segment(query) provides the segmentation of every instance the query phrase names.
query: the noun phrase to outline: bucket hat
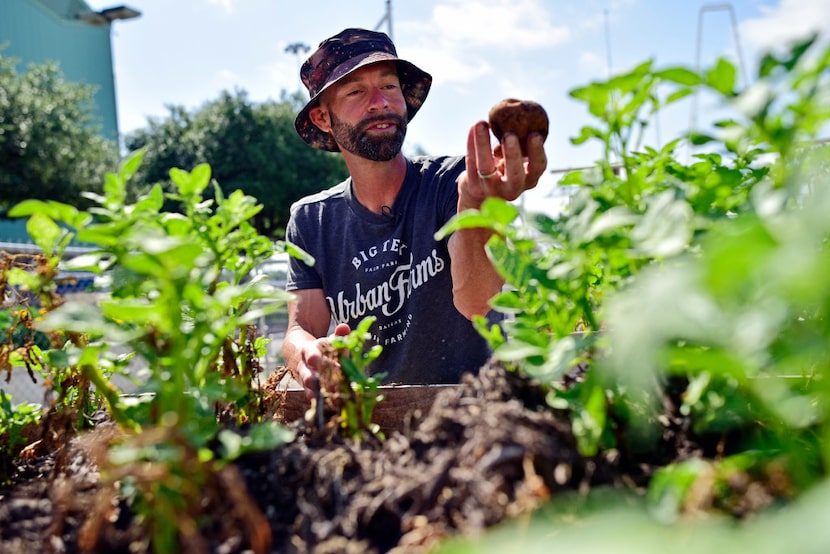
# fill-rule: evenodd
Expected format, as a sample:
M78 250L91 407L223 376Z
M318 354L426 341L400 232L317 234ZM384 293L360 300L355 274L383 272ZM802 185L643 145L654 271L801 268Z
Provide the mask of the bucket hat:
M349 28L321 42L318 48L304 63L301 68L301 78L310 95L310 100L299 113L295 120L295 128L301 138L312 147L337 153L339 148L330 133L323 132L309 119L309 111L318 104L320 95L328 88L356 70L367 65L384 61L392 61L396 64L401 88L407 108L407 120L410 121L421 107L429 91L432 80L432 76L409 62L398 58L394 44L385 33L354 28Z

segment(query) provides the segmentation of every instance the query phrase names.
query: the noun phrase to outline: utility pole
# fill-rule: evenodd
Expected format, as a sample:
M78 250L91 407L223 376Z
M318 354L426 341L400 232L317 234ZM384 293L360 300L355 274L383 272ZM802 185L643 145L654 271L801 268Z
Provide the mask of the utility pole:
M391 0L386 0L386 5L385 13L374 29L377 32L385 21L387 24L387 33L391 40L394 42L393 32L392 27L392 11Z

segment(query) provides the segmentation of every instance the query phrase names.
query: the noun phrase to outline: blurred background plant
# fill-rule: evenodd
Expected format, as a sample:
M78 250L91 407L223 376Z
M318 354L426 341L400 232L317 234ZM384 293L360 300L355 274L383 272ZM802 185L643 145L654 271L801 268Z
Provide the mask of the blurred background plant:
M487 226L495 232L487 248L509 287L493 301L495 309L509 315L504 331L476 322L502 362L547 386L550 406L568 411L583 455L612 455L623 463L654 462L656 442L671 424L664 412L670 407L700 443L712 445L693 458L666 465L650 479L647 498L601 504L579 496L568 499L598 550L625 551L619 533L603 547L593 541L623 520L621 514L635 504L651 515L637 524L655 540L631 541L631 551L664 551L659 526L701 512L740 515L805 495L813 489L824 490L830 443L828 284L830 280L828 146L814 141L830 117L830 50L811 36L782 54L763 57L754 83L743 91L736 88L736 68L726 59L700 74L681 68L655 70L649 61L620 76L571 91L599 120L573 141L602 140L606 155L594 168L565 175L561 184L578 186L565 213L558 217L525 214L501 201L487 202L479 212L460 214L441 233L466 226ZM716 124L711 134L698 133L667 143L662 149L640 148L638 141L658 110L701 89L717 94L736 114ZM550 553L564 531L561 521L527 535L513 527L502 535ZM692 551L750 534L726 532L715 523ZM495 551L500 547L490 539L449 548L445 551ZM684 164L678 149L688 142L706 149ZM807 553L830 544L822 533L823 541L805 540ZM753 486L757 504L745 505Z

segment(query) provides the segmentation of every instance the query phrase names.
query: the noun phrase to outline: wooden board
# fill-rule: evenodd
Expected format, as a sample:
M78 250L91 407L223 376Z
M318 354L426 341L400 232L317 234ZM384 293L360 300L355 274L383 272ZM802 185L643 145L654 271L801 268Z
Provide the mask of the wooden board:
M386 398L376 406L373 415L373 422L379 425L381 429L387 436L394 431L404 432L416 421L428 413L437 395L442 391L458 387L458 385L391 385L379 387L379 390ZM288 388L286 392L284 407L282 414L283 421L287 422L302 418L312 405L301 388Z

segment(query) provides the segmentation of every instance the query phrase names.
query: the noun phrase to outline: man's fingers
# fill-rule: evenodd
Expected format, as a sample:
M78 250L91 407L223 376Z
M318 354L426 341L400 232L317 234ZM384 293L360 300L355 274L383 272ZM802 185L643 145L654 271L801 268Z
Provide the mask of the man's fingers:
M502 142L505 159L505 181L501 196L505 199L511 201L516 199L524 189L525 181L525 171L524 160L518 138L514 133L507 133L502 137Z
M308 367L304 366L299 369L299 373L306 397L310 400L315 397L316 391L319 387L319 375Z
M544 139L539 133L533 133L528 138L528 151L527 180L526 189L534 188L547 168L547 158L543 147Z

